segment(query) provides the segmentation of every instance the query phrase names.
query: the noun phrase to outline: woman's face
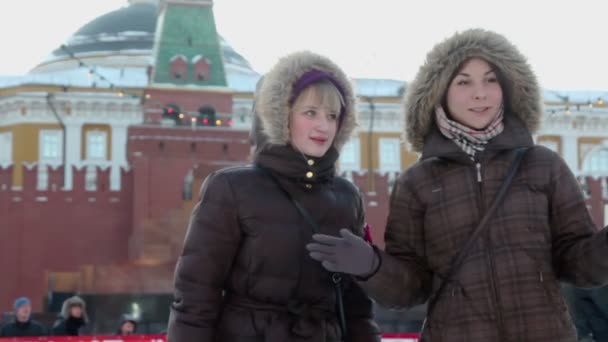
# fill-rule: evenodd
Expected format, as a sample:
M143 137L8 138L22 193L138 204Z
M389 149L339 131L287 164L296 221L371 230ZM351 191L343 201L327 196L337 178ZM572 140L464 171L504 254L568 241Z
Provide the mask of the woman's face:
M290 115L289 129L290 133L290 142L294 148L306 155L313 157L322 157L329 149L332 145L337 131L338 126L339 108L334 108L326 103L312 85L303 91L294 102Z
M82 316L82 309L81 307L77 305L74 305L70 307L70 316L74 318L81 318Z
M466 126L479 130L487 127L496 116L502 105L503 101L503 93L495 72L492 68L485 60L478 58L471 58L463 64L461 68L448 87L447 96L447 109L454 120Z

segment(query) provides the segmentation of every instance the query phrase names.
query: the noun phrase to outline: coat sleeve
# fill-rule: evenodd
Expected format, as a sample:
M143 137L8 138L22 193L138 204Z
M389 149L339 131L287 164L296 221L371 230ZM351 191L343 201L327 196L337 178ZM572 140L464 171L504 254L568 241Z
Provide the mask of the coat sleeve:
M367 280L360 282L364 288L379 304L392 309L405 309L423 303L428 299L431 286L432 274L425 265L424 236L424 225L425 208L416 196L412 189L407 172L400 176L393 189L391 196L385 236L385 251L380 252L382 263L376 274Z
M353 281L345 288L344 295L344 304L346 323L349 336L349 341L354 342L380 342L380 330L374 320L373 307L373 302L357 282ZM356 195L358 203L357 219L355 227L355 233L364 238L365 230L365 210L360 193L357 190Z
M588 287L599 286L608 282L608 237L606 228L598 231L587 208L580 185L564 161L559 156L555 155L552 168L549 196L550 200L550 222L552 238L553 258L554 267L560 279L580 287Z
M67 335L66 327L65 324L65 320L61 319L59 319L53 324L50 335L55 336L62 336Z
M222 293L241 239L234 193L225 174L211 174L203 184L199 201L193 210L181 255L177 263L174 282L175 288L174 301L171 306L167 337L168 342L214 342L215 328L222 305Z

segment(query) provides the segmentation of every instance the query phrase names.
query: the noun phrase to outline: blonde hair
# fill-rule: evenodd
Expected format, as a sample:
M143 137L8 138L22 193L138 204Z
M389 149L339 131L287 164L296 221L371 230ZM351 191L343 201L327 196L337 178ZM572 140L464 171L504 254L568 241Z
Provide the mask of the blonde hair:
M326 80L322 80L309 86L302 91L295 100L291 107L291 109L297 108L303 101L310 99L322 106L326 107L337 114L341 114L341 110L345 105L345 101L342 95L333 83Z

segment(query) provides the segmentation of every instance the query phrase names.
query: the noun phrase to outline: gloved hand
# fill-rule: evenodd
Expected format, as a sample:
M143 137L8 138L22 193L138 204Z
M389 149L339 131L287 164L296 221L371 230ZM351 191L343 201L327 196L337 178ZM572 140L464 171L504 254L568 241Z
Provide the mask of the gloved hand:
M361 238L355 235L349 229L340 229L340 237L318 234L313 235L313 242L306 246L311 257L316 260L321 262L323 267L329 271L336 272L345 273L361 277L369 275L374 271L378 263L377 256L372 246Z

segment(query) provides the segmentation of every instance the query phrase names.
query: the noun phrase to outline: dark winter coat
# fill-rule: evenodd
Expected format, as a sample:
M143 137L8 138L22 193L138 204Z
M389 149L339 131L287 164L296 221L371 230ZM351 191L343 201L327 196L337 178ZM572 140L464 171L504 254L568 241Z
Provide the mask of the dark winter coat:
M311 241L312 229L288 198L269 176L252 166L222 170L210 175L203 184L200 200L193 212L182 254L177 265L175 279L175 301L172 307L168 333L168 342L209 342L213 341L250 342L284 342L289 341L336 342L341 339L336 312L336 299L331 276L319 263L308 256L305 245ZM294 58L302 62L284 72L266 75L257 104L269 144L255 156L255 164L270 170L282 185L303 205L320 227L321 233L336 235L342 227L363 235L364 211L359 191L348 181L335 176L335 163L338 157L338 149L332 148L321 158L306 158L286 144L283 134L287 125L287 101L277 100L289 95L290 91L272 84L280 81L289 83L290 76L294 80L312 65L336 74L347 91L347 114L336 140L336 146L341 146L355 127L354 98L347 79L331 62L305 52L283 63L293 63ZM380 342L379 331L373 320L371 301L358 284L346 278L344 286L344 303L348 328L352 342ZM275 108L268 108L265 92L274 89Z
M474 30L459 34L435 48L406 95L407 135L413 147L422 149L421 160L401 175L393 190L385 238L386 246L380 271L363 285L380 304L393 308L409 308L438 295L438 300L425 325L422 341L526 341L541 342L576 341L576 335L560 291L559 280L581 286L598 286L608 281L608 243L606 230L597 231L588 212L578 182L560 156L547 148L534 145L531 134L536 128L542 113L537 83L525 60L504 38L489 32ZM473 161L454 143L439 132L432 119L433 106L440 102L449 78L463 61L473 56L482 57L496 66L509 82L506 91L510 96L505 115L505 128ZM451 261L468 239L494 198L515 155L514 148L531 146L504 201L489 222L489 227L474 245L457 274L450 279L443 293L436 293Z
M57 336L79 336L84 334L83 330L86 324L83 319L78 319L69 317L71 318L66 319L62 318L58 319L54 324L52 328L52 335Z
M51 330L51 334L57 336L76 336L88 334L87 329L88 317L86 311L86 304L79 296L73 296L64 301L59 319L54 324ZM77 318L71 317L70 310L72 306L80 306L82 309L82 318Z
M34 320L30 320L26 322L19 322L15 320L3 326L0 330L0 337L13 337L36 336L47 336L48 332L47 328L40 323Z

